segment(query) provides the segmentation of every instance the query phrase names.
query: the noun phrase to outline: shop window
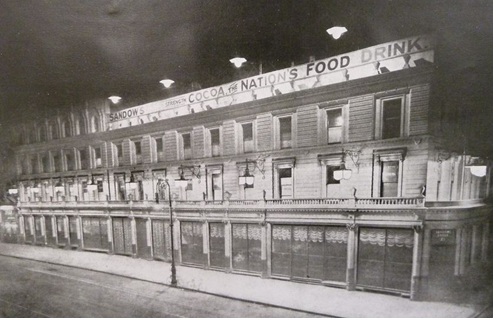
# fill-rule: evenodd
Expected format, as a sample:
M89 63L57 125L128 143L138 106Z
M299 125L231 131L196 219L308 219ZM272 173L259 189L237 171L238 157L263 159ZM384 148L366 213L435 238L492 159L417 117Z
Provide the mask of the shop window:
M169 223L162 220L152 219L152 236L153 242L152 240L153 254L154 258L160 260L171 260L171 243L170 245L171 237L171 233Z
M286 117L282 117L278 118L278 132L279 148L281 149L292 148L293 135L292 132L293 131L292 126L292 119L291 115Z
M223 268L227 267L225 255L225 223L209 223L209 234L210 266L215 267Z
M109 249L107 225L107 219L99 217L83 217L82 220L82 231L84 242L84 247L90 249L103 250L107 250Z
M342 107L337 109L333 109L327 110L327 140L328 144L337 143L341 143L343 135L343 120Z
M312 279L323 281L328 281L345 282L346 280L348 230L344 227L330 226L303 226L281 225L272 225L272 274L277 275L295 278Z
M367 228L361 228L359 234L357 276L359 285L383 289L406 291L410 290L414 241L414 231L411 229L389 229Z
M181 230L181 246L182 262L200 265L204 265L203 240L203 224L200 222L180 222Z
M260 225L256 224L232 224L232 265L234 270L253 272L262 272L261 247L261 243L262 229Z
M255 151L254 134L254 124L255 123L252 122L248 123L244 123L240 124L240 132L239 130L240 136L239 137L240 143L239 148L241 152L246 153L254 152Z
M185 133L181 134L181 141L182 159L188 160L187 159L192 159L192 151L191 134L189 133Z
M376 139L388 139L408 136L408 126L409 117L406 113L408 109L408 98L404 97L407 95L401 95L399 96L394 96L378 98L376 100Z
M216 157L220 156L221 152L220 132L220 128L209 129L210 137L210 143L211 155L212 157Z

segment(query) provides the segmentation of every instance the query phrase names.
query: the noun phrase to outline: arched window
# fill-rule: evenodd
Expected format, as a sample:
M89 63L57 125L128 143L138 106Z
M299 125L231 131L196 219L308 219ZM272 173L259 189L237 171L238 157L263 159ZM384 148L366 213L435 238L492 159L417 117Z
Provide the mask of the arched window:
M52 140L58 139L59 137L57 126L55 122L51 122L49 126L50 133L51 139Z
M47 140L47 136L46 127L45 125L41 125L39 128L39 138L40 142L43 142Z
M82 115L76 115L75 118L75 134L78 135L86 134L85 124L84 119Z
M71 137L72 135L71 127L70 123L71 122L67 119L63 122L62 127L64 133L64 137Z
M98 132L99 130L99 117L98 115L94 115L91 120L91 124L92 132Z

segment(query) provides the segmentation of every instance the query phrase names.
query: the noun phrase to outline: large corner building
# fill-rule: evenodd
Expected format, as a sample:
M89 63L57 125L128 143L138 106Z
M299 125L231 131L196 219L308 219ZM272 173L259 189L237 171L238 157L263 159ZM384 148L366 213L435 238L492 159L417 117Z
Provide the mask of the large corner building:
M490 170L488 162L465 152L447 148L447 139L454 128L447 119L447 108L434 101L434 52L432 39L427 36L417 36L189 93L164 100L113 112L107 103L82 106L79 110L27 123L18 130L16 151L19 225L23 243L99 251L161 261L170 261L170 238L173 234L178 264L228 272L232 275L243 274L346 288L384 291L406 295L415 299L449 287L487 261L491 207L483 202L490 192ZM174 229L171 234L169 223L169 208L173 210Z

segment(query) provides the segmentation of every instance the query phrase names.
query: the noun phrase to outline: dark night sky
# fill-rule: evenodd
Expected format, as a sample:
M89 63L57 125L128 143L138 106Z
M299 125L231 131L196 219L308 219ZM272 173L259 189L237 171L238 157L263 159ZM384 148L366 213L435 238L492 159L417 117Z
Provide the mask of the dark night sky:
M228 60L236 54L256 62L262 61L265 71L287 67L293 61L297 64L305 63L311 55L318 59L409 36L425 33L434 34L438 40L437 57L441 61L438 65L438 72L446 85L462 81L461 89L467 89L466 95L474 99L474 109L467 113L475 120L492 114L488 97L491 72L489 68L493 49L492 7L488 1L384 1L287 0L283 1L261 0L147 0L143 1L119 0L0 0L0 122L14 122L26 115L50 114L59 109L81 105L81 101L107 97L114 94L123 97L127 105L164 98L169 94L162 89L158 81L168 76L177 82L177 89L188 87L194 81L205 87L231 81L237 73ZM350 31L337 41L330 38L324 30L336 24L345 25ZM479 133L481 138L491 139L491 131L483 127Z

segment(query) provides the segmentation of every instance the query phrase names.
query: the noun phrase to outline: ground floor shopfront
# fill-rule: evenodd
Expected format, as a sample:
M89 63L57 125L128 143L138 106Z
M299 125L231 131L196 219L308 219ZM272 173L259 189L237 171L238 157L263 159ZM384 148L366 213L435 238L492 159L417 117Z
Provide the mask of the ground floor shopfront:
M266 278L290 280L354 289L376 290L401 294L417 300L429 292L435 292L434 288L465 274L476 265L487 261L489 234L488 212L486 206L456 211L462 220L449 221L451 210L444 211L421 209L396 210L290 209L225 210L217 209L176 209L174 215L174 238L175 258L179 264L229 272L233 274L257 275ZM65 210L21 209L19 220L22 240L27 244L45 245L105 252L153 260L171 261L171 232L168 212L164 206L161 210L143 208L138 211L113 210Z

